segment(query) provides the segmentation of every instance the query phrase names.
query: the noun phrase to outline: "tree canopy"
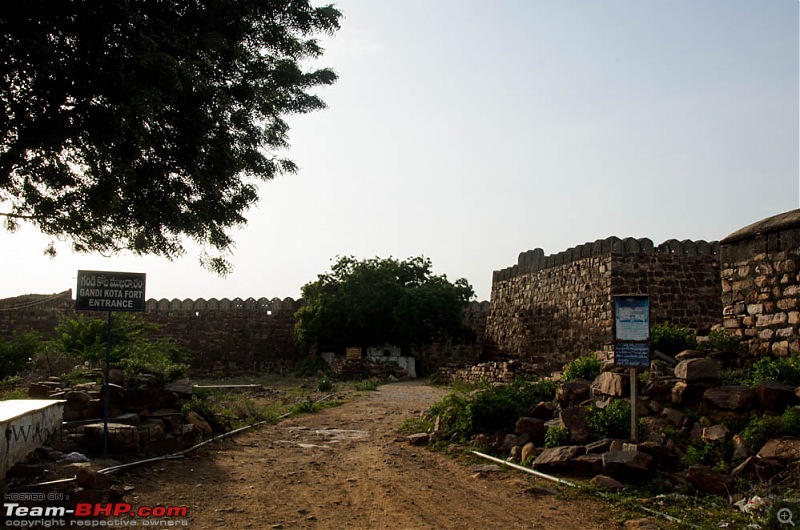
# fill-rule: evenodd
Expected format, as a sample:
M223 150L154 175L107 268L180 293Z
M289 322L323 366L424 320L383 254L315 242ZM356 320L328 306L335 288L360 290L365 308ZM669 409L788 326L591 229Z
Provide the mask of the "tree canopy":
M445 275L433 275L431 262L428 258L416 257L400 261L394 258L357 260L352 257L339 257L329 273L319 275L317 280L302 287L302 294L306 304L297 311L296 334L301 346L308 348L315 344L322 350L341 351L348 346L375 347L391 344L405 348L447 339L462 339L469 336L469 330L463 323L463 310L475 293L469 283L463 278L450 282Z
M333 83L337 76L329 69L304 69L323 52L314 36L337 31L341 12L330 6L312 8L307 0L255 0L105 1L61 0L57 2L19 2L0 15L0 103L0 204L7 228L14 229L19 221L28 221L50 236L71 240L76 251L115 252L126 248L137 254L156 254L171 258L184 254L185 237L215 250L215 257L206 256L206 266L223 273L231 266L223 256L233 243L227 229L245 224L244 212L258 200L257 183L297 167L274 152L288 147L286 114L310 112L325 107L312 88Z

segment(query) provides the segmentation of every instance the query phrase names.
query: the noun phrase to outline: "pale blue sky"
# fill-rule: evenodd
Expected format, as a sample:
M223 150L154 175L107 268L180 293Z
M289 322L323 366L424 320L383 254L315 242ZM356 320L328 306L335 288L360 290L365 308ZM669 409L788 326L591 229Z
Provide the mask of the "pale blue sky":
M29 228L0 236L4 259L0 297L74 289L77 269L146 272L148 298L298 297L301 286L329 268L335 255L407 257L422 254L432 258L436 272L469 279L481 299L489 299L492 271L515 264L519 252L541 246L547 254L607 236L649 237L657 244L667 239L718 239L755 220L800 207L798 111L798 2L794 0L580 0L406 0L346 0L336 3L344 14L340 33L324 41L327 52L321 63L337 70L341 80L320 92L330 107L324 111L291 119L291 156L301 171L262 185L262 201L249 214L250 224L235 233L234 273L223 280L199 267L195 248L175 262L150 257L73 255L68 244L57 243L58 256L52 260L41 254L49 239Z

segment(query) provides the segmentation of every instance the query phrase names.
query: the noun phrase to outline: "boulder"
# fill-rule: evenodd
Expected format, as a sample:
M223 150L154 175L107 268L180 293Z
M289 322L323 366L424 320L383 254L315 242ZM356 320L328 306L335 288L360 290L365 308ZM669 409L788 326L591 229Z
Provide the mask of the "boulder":
M552 419L554 414L555 409L555 405L549 402L539 402L530 412L529 416L533 418L539 419L545 421Z
M536 448L534 443L529 442L523 446L520 457L520 462L524 462L528 460L535 455Z
M498 450L501 453L506 453L510 451L512 447L517 446L522 446L530 441L529 435L525 434L516 435L514 434L509 434L504 437L502 442Z
M539 442L543 441L547 430L545 423L542 419L527 417L522 417L517 420L515 427L515 434L527 434L530 438L532 440Z
M592 391L595 395L599 394L608 396L619 397L623 397L629 394L628 388L629 384L629 378L622 374L611 372L602 372L595 380L591 387Z
M729 436L730 432L728 428L722 425L716 425L709 427L704 427L701 434L701 440L707 443L725 442Z
M79 467L76 473L76 480L78 485L84 488L87 488L99 490L109 488L113 484L110 476L91 469L86 467Z
M624 484L611 477L604 475L597 475L589 482L594 486L600 489L610 491L620 491L624 489Z
M760 406L766 411L777 413L781 413L788 407L796 403L795 387L793 387L777 381L764 381L756 385L754 390L759 402Z
M585 452L584 446L561 446L553 448L546 448L539 454L532 464L532 468L547 471L568 471L570 468L570 461L574 458Z
M751 409L755 406L757 399L755 392L751 388L741 385L729 385L710 388L704 392L703 397L709 404L712 407L719 409L738 411L742 411Z
M675 377L687 381L699 381L718 380L720 376L719 371L719 364L713 360L705 358L693 358L681 361L675 368Z
M585 443L588 439L590 434L588 420L589 410L584 407L567 407L560 412L559 417L562 426L568 429L570 434L570 440L572 443L579 444Z
M655 442L647 441L638 445L637 450L652 457L653 459L653 464L656 469L668 470L671 471L677 468L679 460L672 447L667 447Z
M704 352L697 350L685 350L675 355L675 360L679 362L692 359L704 358L707 356Z
M593 453L587 453L571 459L570 466L572 471L575 475L588 477L600 474L603 470L603 460L601 454Z
M140 445L143 447L147 445L165 439L166 433L164 423L159 420L148 420L138 426Z
M734 479L731 475L726 474L715 471L706 466L700 465L693 465L687 470L686 477L688 481L692 483L701 491L707 494L723 496L729 495L732 491Z
M639 451L621 450L617 451L610 451L602 455L603 461L603 474L619 480L638 482L649 478L654 468L654 462L651 456Z
M611 445L614 440L610 438L606 438L601 440L587 444L586 447L586 452L589 453L598 453L598 454L607 452L610 448Z
M757 456L762 459L767 459L785 461L795 461L800 459L800 439L792 438L782 438L778 439L770 439L765 444L758 452Z
M189 411L186 417L187 423L194 425L203 435L207 436L212 434L213 430L209 423L201 416L194 411Z
M172 409L178 408L178 396L173 392L167 390L155 388L145 388L143 389L129 389L125 391L123 407L125 411L139 412L143 410Z
M670 407L665 407L662 412L661 415L668 421L673 425L677 427L682 427L686 418L685 418L684 414L677 410Z
M186 397L193 395L193 384L191 380L183 378L185 379L179 379L163 386L164 389Z
M562 384L558 389L556 393L556 400L562 408L578 404L589 398L591 394L591 386L588 381L581 379L576 379Z
M415 433L407 436L408 443L415 446L422 446L427 444L429 440L429 435L426 433Z

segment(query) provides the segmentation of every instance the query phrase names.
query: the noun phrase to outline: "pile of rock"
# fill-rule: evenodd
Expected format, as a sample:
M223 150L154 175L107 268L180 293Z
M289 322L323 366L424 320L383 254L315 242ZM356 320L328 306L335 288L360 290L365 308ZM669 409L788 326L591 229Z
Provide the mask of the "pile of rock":
M439 369L439 373L443 382L459 381L473 384L490 383L511 383L518 375L543 375L546 371L548 375L556 369L560 369L560 365L544 365L540 363L532 363L515 360L508 361L493 361L481 363L466 367L452 366L446 366Z
M611 366L604 366L604 371L593 381L575 380L562 384L553 403L540 403L525 417L519 418L514 433L486 442L518 461L529 461L535 470L594 477L596 483L613 488L651 478L657 474L679 480L686 480L705 493L721 495L730 494L736 477L758 477L762 480L778 473L790 463L800 460L800 439L771 439L753 455L738 434L729 430L724 424L746 423L750 418L764 414L780 414L787 408L798 404L799 389L774 381L764 382L754 388L720 384L720 362L698 351L686 351L676 356L674 369L660 367L666 374L651 377L637 396L636 411L644 426L637 443L612 439L590 442L589 407L606 408L613 400L630 399L629 376ZM733 462L742 462L730 473L721 473L703 465L694 465L678 474L679 464L686 448L678 446L667 434L671 431L704 443L729 442L733 448ZM565 428L569 430L569 445L542 449L549 426Z
M204 437L212 435L212 428L204 419L192 411L185 418L181 411L182 405L192 396L192 383L187 380L180 380L160 388L126 388L113 382L109 386L108 411L109 415L107 453L119 456L143 455L149 458L172 453L199 443ZM30 384L28 395L33 399L60 399L65 401L63 423L59 439L54 441L53 447L62 452L80 451L98 454L104 450L104 389L99 383L84 383L67 387L57 378ZM111 381L121 381L118 374L112 374Z

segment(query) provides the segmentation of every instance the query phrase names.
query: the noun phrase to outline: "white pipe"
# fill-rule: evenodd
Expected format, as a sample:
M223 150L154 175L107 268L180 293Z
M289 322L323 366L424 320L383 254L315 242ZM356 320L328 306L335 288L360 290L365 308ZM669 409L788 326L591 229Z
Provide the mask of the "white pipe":
M475 451L470 451L474 454L481 457L539 477L548 480L563 484L575 488L582 489L581 486L571 482L522 466L488 455ZM635 506L645 512L660 516L669 521L681 524L681 520L670 515L653 510L641 505ZM602 492L595 492L604 499L608 496ZM694 525L690 525L695 529Z
M573 487L578 487L577 485L571 482L549 475L540 472L529 468L512 463L506 461L492 456L481 453L477 451L472 451L472 453L486 459L494 461L499 463L542 478Z

